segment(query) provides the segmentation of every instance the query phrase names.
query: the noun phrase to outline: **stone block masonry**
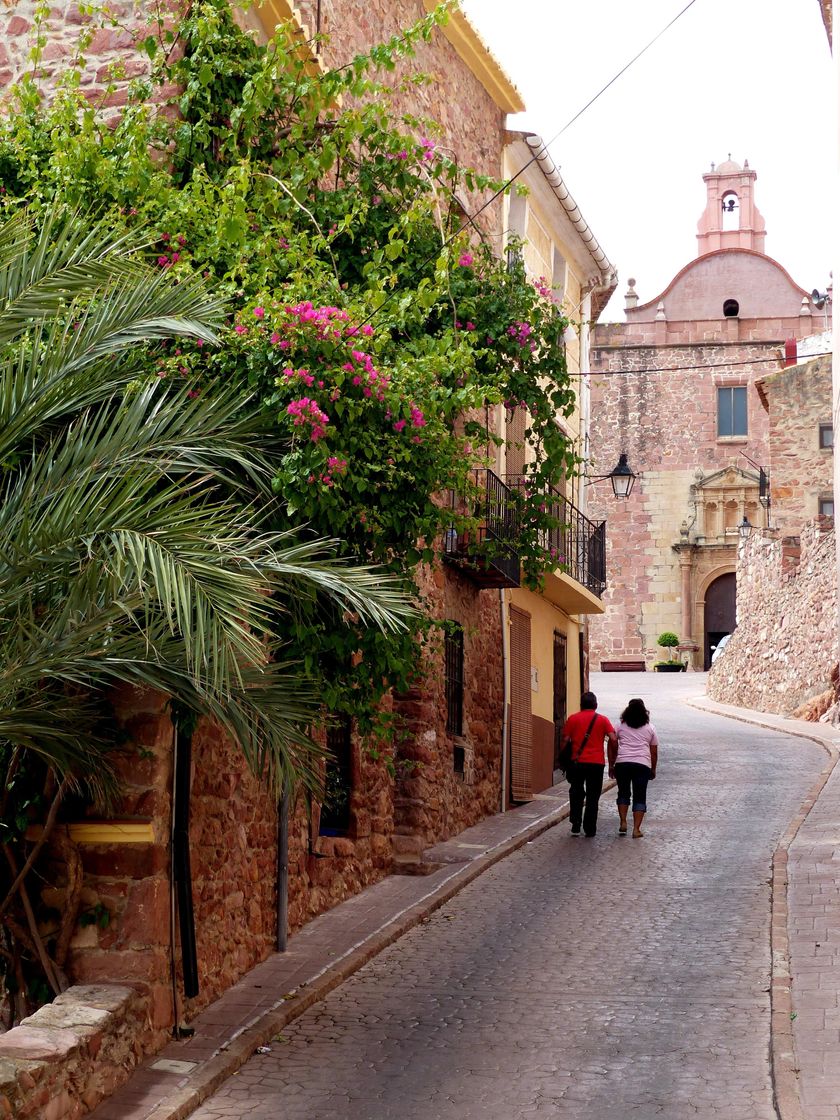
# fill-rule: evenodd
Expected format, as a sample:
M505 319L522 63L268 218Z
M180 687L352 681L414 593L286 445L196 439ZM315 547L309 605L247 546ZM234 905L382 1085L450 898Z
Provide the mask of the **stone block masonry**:
M0 1038L0 1116L23 1120L73 1120L87 1113L128 1079L149 1041L150 1029L147 1014L147 1001L131 988L113 985L86 985L72 987Z
M742 550L737 569L737 628L721 656L709 672L708 694L713 700L785 716L830 687L831 673L837 662L837 602L834 529L830 521L820 520L805 525L799 538L770 538L755 534Z

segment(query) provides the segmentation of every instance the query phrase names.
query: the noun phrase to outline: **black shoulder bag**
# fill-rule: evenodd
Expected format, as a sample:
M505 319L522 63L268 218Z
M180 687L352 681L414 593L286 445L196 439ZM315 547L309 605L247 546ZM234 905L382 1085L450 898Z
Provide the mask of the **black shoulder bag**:
M578 762L584 750L598 716L597 710L593 715L592 719L582 740L577 754L573 756L571 739L567 737L560 756L558 768L564 772L567 780L570 768L572 764Z

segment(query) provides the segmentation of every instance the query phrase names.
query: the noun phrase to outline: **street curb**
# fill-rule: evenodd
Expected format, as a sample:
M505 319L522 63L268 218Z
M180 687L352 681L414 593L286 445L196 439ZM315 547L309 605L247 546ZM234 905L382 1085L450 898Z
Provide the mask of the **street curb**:
M740 709L730 711L727 706L691 699L686 704L700 710L756 726L809 740L823 748L829 756L829 760L784 832L772 857L771 886L771 978L770 992L771 1014L771 1073L775 1106L780 1120L806 1120L801 1099L794 1030L795 1015L792 991L793 984L789 936L788 871L789 849L797 834L817 802L840 758L840 750L836 743L816 731L816 725L804 723L802 729L789 727L787 718L783 727Z
M486 871L569 816L568 802L473 860L421 900L381 927L283 1002L282 1006L265 1013L223 1046L221 1050L191 1076L191 1083L181 1087L147 1114L146 1120L184 1120L245 1064L258 1047L266 1045L291 1022L321 1000L381 952L423 921ZM615 781L607 780L602 792L615 788Z

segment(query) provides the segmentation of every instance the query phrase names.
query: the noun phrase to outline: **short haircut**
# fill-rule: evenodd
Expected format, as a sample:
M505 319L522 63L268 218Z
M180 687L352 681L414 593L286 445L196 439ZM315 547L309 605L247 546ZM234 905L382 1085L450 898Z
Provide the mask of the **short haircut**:
M584 692L581 697L580 706L581 710L588 710L592 711L597 709L597 699L594 693L590 692Z

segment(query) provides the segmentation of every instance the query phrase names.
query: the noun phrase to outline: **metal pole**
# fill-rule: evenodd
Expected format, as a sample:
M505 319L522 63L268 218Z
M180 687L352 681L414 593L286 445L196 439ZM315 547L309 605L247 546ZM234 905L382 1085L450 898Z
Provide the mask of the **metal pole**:
M283 793L278 808L277 851L277 926L276 947L278 952L285 952L287 948L288 924L288 851L289 827L289 801L288 788L284 787Z

